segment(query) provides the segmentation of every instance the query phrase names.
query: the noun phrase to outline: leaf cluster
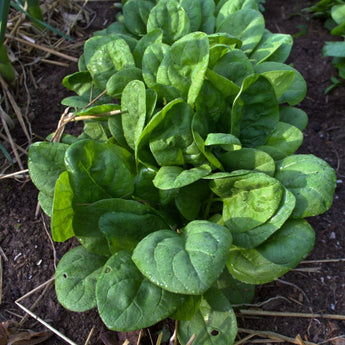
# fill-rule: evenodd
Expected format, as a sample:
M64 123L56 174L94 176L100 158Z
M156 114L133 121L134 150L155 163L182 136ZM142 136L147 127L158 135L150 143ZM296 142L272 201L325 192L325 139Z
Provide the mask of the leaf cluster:
M56 272L56 290L59 301L68 309L81 312L96 307L106 326L113 330L128 331L152 325L168 317L180 320L178 334L181 344L186 344L193 334L197 335L196 344L232 344L237 332L236 319L231 304L248 302L253 296L255 284L270 282L295 267L313 249L314 231L304 218L325 212L331 205L336 182L334 170L324 161L312 155L294 154L303 141L302 131L307 124L307 114L295 106L306 96L306 83L299 72L285 63L292 46L292 36L272 33L265 28L264 19L255 0L124 0L121 19L87 40L79 63L79 71L66 77L62 83L77 95L65 98L63 104L76 108L75 116L96 118L85 120L84 131L79 137L64 135L60 143L46 141L33 144L29 152L29 168L32 180L40 191L39 198L42 208L50 217L54 241L64 241L75 236L81 245L71 250L61 259ZM90 97L98 100L90 105Z

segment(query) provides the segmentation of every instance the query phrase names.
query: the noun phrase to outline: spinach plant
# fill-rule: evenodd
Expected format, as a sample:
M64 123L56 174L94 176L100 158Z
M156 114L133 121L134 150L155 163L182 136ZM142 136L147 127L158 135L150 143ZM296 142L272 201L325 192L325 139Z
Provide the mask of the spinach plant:
M81 244L64 255L56 270L56 292L60 303L68 309L81 312L96 307L106 326L111 330L128 331L150 326L166 318L179 319L178 334L180 344L186 344L195 333L195 344L232 344L238 331L232 304L251 301L255 285L273 281L296 266L314 247L314 231L304 218L324 213L330 206L336 183L335 172L326 162L312 155L294 154L303 141L302 131L307 124L307 114L296 107L306 95L306 83L299 72L285 63L293 43L290 35L272 33L266 29L263 16L255 0L123 0L123 13L119 20L87 40L79 64L79 71L64 78L63 84L77 94L62 100L64 105L74 108L73 118L84 120L84 132L78 137L62 135L60 142L46 141L34 143L30 148L28 164L32 180L39 190L39 200L43 209L51 218L52 237L56 241L65 241L75 236Z

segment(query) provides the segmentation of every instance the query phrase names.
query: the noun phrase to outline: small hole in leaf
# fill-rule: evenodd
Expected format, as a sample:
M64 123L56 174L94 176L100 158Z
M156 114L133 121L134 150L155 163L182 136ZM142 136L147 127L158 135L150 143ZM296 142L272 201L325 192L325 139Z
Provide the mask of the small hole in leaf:
M63 276L65 278L67 278L68 277L66 273L64 273Z
M105 270L105 273L110 273L112 271L111 267L107 266Z
M217 330L212 330L211 333L212 336L217 336L219 333L219 331Z

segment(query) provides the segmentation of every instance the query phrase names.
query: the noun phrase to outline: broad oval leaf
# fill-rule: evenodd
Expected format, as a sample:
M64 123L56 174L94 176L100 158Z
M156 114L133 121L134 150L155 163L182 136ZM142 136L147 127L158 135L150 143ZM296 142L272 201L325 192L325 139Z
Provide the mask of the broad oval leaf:
M301 260L305 259L314 246L315 234L311 226L302 218L297 220L290 220L285 223L282 228L271 236L268 240L258 247L253 249L238 249L231 251L230 255L227 262L227 267L230 273L237 279L243 282L251 284L263 284L275 280L298 265Z
M125 251L121 251L114 254L106 263L96 285L96 293L97 305L100 316L107 328L113 330L125 332L148 327L164 319L174 312L178 306L182 304L184 300L183 296L169 292L152 283L140 273L133 262L129 253Z
M284 122L296 127L301 131L302 131L307 127L308 121L308 115L301 109L295 107L289 106L283 106L281 107L280 108L280 121Z
M79 312L83 312L91 309L96 306L96 282L101 273L103 266L106 262L106 258L90 252L80 246L71 250L64 255L57 266L55 276L55 288L58 300L64 307L72 311Z
M154 283L169 291L177 293L197 295L201 294L207 290L214 282L221 273L224 267L225 262L228 256L232 238L228 229L220 225L206 221L191 221L183 230L181 234L168 230L157 231L149 235L140 242L135 249L133 255L133 260L141 272Z
M64 156L69 145L60 143L50 142L37 142L29 146L29 151L28 166L31 179L34 184L40 191L53 198L55 185L56 181L62 172L66 170L64 162Z
M223 219L226 226L230 229L232 233L239 233L247 231L264 223L273 216L280 204L283 195L284 189L278 180L263 173L259 172L240 172L235 171L227 176L213 179L210 184L210 188L214 193L222 198L223 202Z
M186 345L194 334L196 336L194 340L194 344L211 345L231 345L233 344L237 334L237 323L236 316L228 300L220 290L212 288L204 294L200 304L199 310L190 321L180 321L178 329L178 339L182 345Z
M122 197L132 193L134 188L134 179L126 165L118 155L111 149L111 145L105 144L90 140L81 140L71 145L66 152L65 159L65 164L69 175L72 188L74 192L75 200L79 203L88 203L103 199L115 197Z
M323 160L312 155L292 155L282 160L277 163L277 168L275 177L289 190L296 196L296 206L293 213L293 217L297 218L301 218L318 215L328 210L332 204L334 192L336 187L336 178L335 171Z
M164 166L159 169L153 181L153 183L157 188L165 190L184 187L193 183L208 175L212 170L209 165L201 165L203 166L196 167L186 170L181 167L175 166Z
M229 15L217 25L216 30L218 32L225 32L230 34L242 40L243 44L241 49L247 53L250 53L256 46L260 41L265 29L265 23L263 15L259 11L252 9L242 9L232 13Z

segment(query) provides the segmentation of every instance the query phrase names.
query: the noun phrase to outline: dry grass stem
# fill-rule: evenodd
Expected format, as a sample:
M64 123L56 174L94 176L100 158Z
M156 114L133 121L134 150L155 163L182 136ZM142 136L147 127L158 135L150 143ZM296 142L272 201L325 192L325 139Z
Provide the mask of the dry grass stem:
M0 175L0 180L3 179L10 178L14 178L21 177L28 178L29 176L25 174L27 174L29 170L28 169L24 169L20 171L18 171L13 173Z
M261 316L280 317L285 317L306 318L318 319L317 318L325 319L340 320L345 321L345 315L330 314L310 313L285 312L270 311L256 310L244 310L244 309L239 311L239 313L243 316L258 316L263 317Z
M161 345L162 338L163 336L163 332L161 332L158 336L156 343L156 345Z
M48 53L62 58L76 63L78 62L78 58L76 58L66 54L60 52L45 46L40 45L18 37L6 35L6 37L13 39L19 42L30 46L34 48L39 49Z
M263 338L268 338L272 341L272 340L278 342L288 342L294 344L301 345L300 339L301 340L300 335L295 338L291 338L274 332L266 331L259 331L247 329L239 328L238 331L240 333L244 333L249 334ZM312 342L304 341L304 345L318 345ZM256 342L253 340L251 340L251 344L252 343ZM260 339L259 343L263 341L261 340Z
M289 299L285 297L279 295L274 297L273 297L266 300L265 301L253 304L234 304L232 305L234 308L243 306L250 307L261 307L275 300L281 299L289 302Z
M2 294L3 288L2 290L3 280L3 271L2 258L0 255L0 306L2 303Z
M137 341L137 345L140 345L140 342L142 337L143 331L143 329L140 329L140 330Z
M57 61L47 59L43 58L39 59L39 61L50 64L62 67L67 67L65 68L69 67L69 64Z
M0 254L4 261L7 262L8 260L8 259L1 246L0 248Z
M196 337L196 336L197 335L193 334L189 341L188 341L186 345L192 345Z
M46 223L44 214L41 214L41 218L43 225L45 231L47 235L52 248L53 254L53 262L54 268L56 271L57 263L57 259L55 246L49 231L48 232L48 227Z
M92 337L95 330L95 326L93 326L84 344L84 345L88 345Z
M20 109L10 91L9 91L7 83L4 80L0 74L0 81L1 85L5 92L8 99L9 100L14 111L21 126L24 133L27 138L28 142L31 143L31 136L28 131L22 114Z
M15 301L18 302L19 302L25 299L37 291L41 289L47 285L54 281L55 277L53 275L53 277L49 279L49 280L35 288L24 295Z
M345 258L339 258L337 259L329 259L313 260L305 260L300 262L300 264L307 264L324 263L334 263L345 262Z
M127 338L124 343L121 345L130 345L130 343Z

